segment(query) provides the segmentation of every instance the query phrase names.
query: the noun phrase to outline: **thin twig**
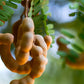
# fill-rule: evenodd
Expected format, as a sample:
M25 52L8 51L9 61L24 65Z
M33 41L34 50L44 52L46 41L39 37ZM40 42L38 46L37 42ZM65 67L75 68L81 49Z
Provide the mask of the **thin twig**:
M25 17L28 17L28 4L29 0L26 0L25 12Z

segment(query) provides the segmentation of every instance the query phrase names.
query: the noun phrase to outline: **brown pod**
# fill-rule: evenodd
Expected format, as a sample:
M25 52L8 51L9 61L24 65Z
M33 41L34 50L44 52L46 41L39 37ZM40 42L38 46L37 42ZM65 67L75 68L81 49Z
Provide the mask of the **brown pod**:
M73 69L84 70L84 52L82 52L79 57L80 58L75 58L76 62L74 63L69 60L70 59L65 58L66 60L66 64ZM68 53L69 52L69 48L67 48L67 46L59 41L60 37L61 38L60 36L57 40L57 43L59 47L58 50L67 52ZM62 36L62 38L63 38L63 37Z
M14 58L12 57L10 49L12 42L13 44L13 39L14 39L13 35L8 33L4 34L1 34L0 32L0 52L2 61L3 61L7 68L13 72L15 72L21 74L26 74L31 72L31 69L30 62L28 62L24 65L22 66L18 65L18 64Z
M32 68L32 70L30 74L32 78L36 78L40 77L43 73L45 69L46 65L48 61L47 58L46 58L42 55L39 56L33 59L31 64Z
M46 35L44 38L45 41L47 45L47 51L49 49L52 42L52 40L51 36Z
M32 19L32 18L27 17L25 18L24 19L22 23L23 31L24 32L33 32L34 34L34 23Z
M33 42L34 38L34 33L33 35L34 31L34 24L32 19L27 17L21 22L23 23L19 26L17 38L17 42L15 52L16 60L19 65L21 65L25 64L28 60L29 55L28 55L30 51L30 50L32 47ZM23 53L25 54L22 54ZM27 54L26 55L26 53L27 53Z
M21 18L20 20L19 20L13 24L12 29L12 33L14 36L14 43L16 47L17 40L17 36L19 27L22 22Z
M28 51L32 48L34 36L33 33L29 32L27 32L23 35L21 43L21 50L26 53L26 52L30 52Z
M18 65L18 64L14 58L12 56L10 52L10 46L8 45L0 45L0 50L1 58L7 68L13 72L21 74L29 74L31 71L31 67L30 62L25 63L27 64L22 65ZM2 50L3 50L3 51L2 52ZM3 52L4 52L4 53L3 54Z
M19 80L14 80L9 84L34 84L34 80L35 81L32 77L31 79L31 76L27 75L27 76Z
M0 35L0 45L8 45L9 44L10 45L13 41L14 38L12 34L8 33L2 34L1 32Z
M23 78L19 80L14 80L9 84L34 84L34 79L40 77L44 71L45 70L45 66L47 63L47 59L42 55L41 55L43 52L42 48L39 46L37 46L33 44L33 48L32 46L33 49L31 49L31 56L34 58L31 60L31 65L32 69L30 73L30 74ZM36 52L36 54L33 54L33 52ZM40 50L42 52L39 52L39 48ZM37 50L37 48L38 48L38 49ZM36 49L36 50L35 51L35 49ZM32 55L33 55L34 56L32 56ZM36 57L36 55L37 55L37 56Z
M32 33L31 32L27 32L23 35L21 43L19 44L21 44L19 49L17 49L16 58L17 63L20 65L21 65L25 64L28 60L29 56L29 52L32 47L33 39L34 38Z
M66 45L67 44L63 44L62 41L61 43L59 39L64 37L59 37L56 41L59 47L58 48L59 51L62 51L69 52L69 50Z
M31 57L35 57L34 56L36 57L43 54L43 51L41 47L37 46L36 46L34 43L30 52Z
M51 43L51 40L49 40L49 42L47 40L46 43L45 43L44 38L40 36L36 36L36 38L34 39L34 42L32 47L30 51L30 54L32 58L32 60L30 61L30 64L31 64L31 71L30 74L25 77L19 80L13 80L10 84L34 84L34 79L40 77L43 74L44 71L47 63L49 61L47 60L46 56L43 56L43 53L45 49L47 49L47 46L46 43L48 44L48 43ZM37 38L37 37L41 37L41 38ZM41 43L40 43L40 40L41 40ZM48 45L48 48L50 45ZM46 45L45 47L44 45ZM45 44L43 45L43 44ZM47 50L46 51L47 52ZM47 37L46 37L47 38ZM29 82L30 81L30 82Z
M67 59L66 62L70 68L71 67L73 69L84 70L84 52L82 52L79 57L80 58L76 58L76 62L74 63L70 61Z
M47 56L47 46L45 42L43 37L40 35L35 35L34 37L34 41L35 45L40 46L43 50L43 55L46 56Z
M36 78L40 77L43 73L45 69L45 65L46 65L48 60L47 59L47 58L43 56L43 52L44 52L42 48L42 44L41 46L38 46L34 44L31 50L31 54L30 54L33 58L31 62L32 69L30 74L32 78ZM42 41L42 40L41 39L41 41Z

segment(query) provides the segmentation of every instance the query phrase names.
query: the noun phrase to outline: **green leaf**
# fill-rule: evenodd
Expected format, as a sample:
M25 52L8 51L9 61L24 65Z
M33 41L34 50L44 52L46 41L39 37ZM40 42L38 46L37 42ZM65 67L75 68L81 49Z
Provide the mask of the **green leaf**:
M56 32L53 30L48 30L48 33L54 34Z
M54 25L53 24L49 24L47 25L48 29L53 29L54 27Z
M80 11L84 12L84 6L80 5L79 8Z
M45 5L43 8L42 6L42 8L45 14L49 9L49 7Z
M44 12L48 11L48 5L47 5L49 1L49 0L44 1L46 0L32 0L31 6L28 16L29 16L33 18L35 26L35 34L37 34L37 33L43 36L48 35L50 35L55 32L51 29L53 29L52 26L53 25L47 25L46 20L47 22L47 14ZM38 14L39 12L39 16ZM49 15L50 15L50 14L49 13ZM33 16L34 17L32 17L32 16Z
M84 33L81 33L78 35L80 39L84 40Z
M13 10L6 5L3 5L3 10L11 14L15 13L14 12Z
M55 39L54 41L55 38L55 35L49 34L52 38L52 43L55 43Z
M82 13L83 12L79 11L75 13L79 16L83 15L82 14Z
M69 6L70 9L78 9L79 5L79 3L77 2L73 3L72 2Z
M0 15L0 20L5 21L9 20L8 19L8 17L3 17L5 16Z
M71 48L69 52L69 53L72 57L77 58L79 57L79 54L73 50Z
M40 0L32 0L33 2L34 7L35 6L39 3L40 3Z
M9 13L5 11L0 9L0 15L3 15L5 17L10 17L10 14Z
M84 0L77 0L83 5L84 5Z
M69 61L73 62L74 64L76 61L76 59L69 55L67 57Z
M6 1L7 0L0 0L0 5L3 6L3 5L2 1Z
M1 20L0 22L0 26L3 26L4 24Z
M22 0L8 0L11 1L18 3L21 3Z
M74 38L76 37L72 34L68 32L64 29L61 29L61 33L70 38Z
M68 54L66 52L62 51L58 51L57 54L62 57L66 57Z
M35 6L33 7L35 8L31 9L35 11L31 14L35 15L40 12L38 11L41 11L41 3L40 3Z
M69 14L69 16L75 16L76 12L72 12L74 13Z
M71 43L72 47L81 52L84 52L84 51L81 47L76 44L72 44Z
M51 13L48 13L44 14L51 17Z
M58 40L62 43L67 45L71 43L67 40L63 38L61 38Z
M17 9L17 5L9 1L6 1L6 5L7 5L13 8Z

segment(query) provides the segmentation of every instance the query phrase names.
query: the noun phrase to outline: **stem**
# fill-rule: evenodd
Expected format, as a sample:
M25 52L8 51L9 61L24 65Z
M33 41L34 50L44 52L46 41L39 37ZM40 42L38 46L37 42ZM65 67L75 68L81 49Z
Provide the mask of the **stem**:
M29 0L26 0L25 12L25 17L28 17L28 7L29 3L28 5Z

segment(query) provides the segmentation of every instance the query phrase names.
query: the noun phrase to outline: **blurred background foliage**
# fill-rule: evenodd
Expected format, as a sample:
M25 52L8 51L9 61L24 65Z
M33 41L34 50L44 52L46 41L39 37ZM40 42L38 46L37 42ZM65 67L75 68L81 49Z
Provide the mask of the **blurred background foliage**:
M56 41L57 37L61 35L63 35L65 36L67 40L71 42L71 44L75 44L84 50L84 0L50 0L48 5L49 7L48 13L51 13L51 17L49 16L48 15L48 19L47 23L51 23L54 24L55 35L55 39L54 40ZM56 42L53 45L52 43L52 47L48 52L48 57L49 61L47 65L47 67L44 73L40 78L36 79L36 80L35 84L84 84L84 71L82 70L74 70L70 68L71 67L67 66L67 64L65 68L62 67L63 61L64 60L59 58L61 57L56 54L58 47L56 43ZM19 75L11 72L7 69L6 69L4 64L3 64L1 60L0 65L0 76L1 74L0 79L0 84L10 84L8 83L12 80L10 79L14 79L18 78L18 79L24 76L25 75ZM12 29L12 24L19 19L19 17L22 13L23 12L23 8L22 6L18 4L18 10L14 9L15 12L13 16L7 21L9 22L6 22L4 26L0 27L0 32L4 32L3 33L7 32L11 32L12 31L11 27ZM75 50L78 54L80 50L81 49L77 50L79 48L75 47L74 47L70 45L69 48L70 48L74 50ZM12 52L14 51L13 49Z

